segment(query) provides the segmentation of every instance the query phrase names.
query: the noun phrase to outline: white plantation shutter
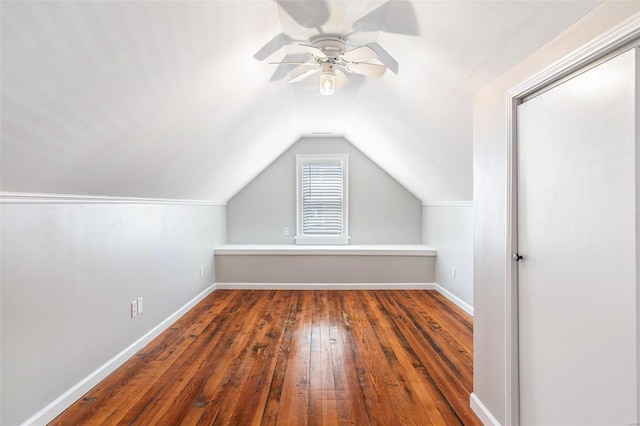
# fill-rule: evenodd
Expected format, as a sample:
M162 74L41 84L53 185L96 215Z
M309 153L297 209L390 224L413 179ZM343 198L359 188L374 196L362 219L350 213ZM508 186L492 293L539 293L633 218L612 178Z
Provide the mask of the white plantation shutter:
M346 244L348 240L346 229L346 184L348 156L344 155L325 156L299 155L297 159L298 173L298 233L296 239L299 244Z
M340 235L342 231L342 190L343 186L342 175L342 163L332 163L307 163L302 165L302 202L303 234L308 235Z

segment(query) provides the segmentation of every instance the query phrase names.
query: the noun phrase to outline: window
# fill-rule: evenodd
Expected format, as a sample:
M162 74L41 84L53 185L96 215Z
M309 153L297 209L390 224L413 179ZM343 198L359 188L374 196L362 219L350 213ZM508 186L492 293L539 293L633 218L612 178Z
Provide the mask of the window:
M348 178L348 155L297 155L297 227L296 244L349 244L348 230L347 182Z

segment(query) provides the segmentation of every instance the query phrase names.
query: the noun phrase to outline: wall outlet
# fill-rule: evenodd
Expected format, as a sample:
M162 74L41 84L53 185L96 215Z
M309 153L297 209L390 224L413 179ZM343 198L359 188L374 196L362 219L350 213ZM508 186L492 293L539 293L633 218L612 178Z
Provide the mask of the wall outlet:
M288 227L284 227L283 230L283 234L284 236L288 236L290 235L289 233L289 229Z
M137 300L137 312L138 314L142 314L143 312L143 297L139 297Z
M204 269L202 265L200 268L200 278L203 278L204 274Z
M138 314L138 304L137 300L131 302L131 318L133 318L137 316Z
M451 277L454 279L456 279L456 276L457 272L456 267L452 267L451 273Z

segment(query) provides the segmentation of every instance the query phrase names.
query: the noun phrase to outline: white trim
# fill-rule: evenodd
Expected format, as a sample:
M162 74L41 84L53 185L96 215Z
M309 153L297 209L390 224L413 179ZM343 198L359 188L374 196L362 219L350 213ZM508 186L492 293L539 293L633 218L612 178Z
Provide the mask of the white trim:
M296 154L296 234L294 237L296 244L337 244L348 245L350 240L349 231L349 154ZM342 188L341 231L340 235L305 235L303 232L303 217L302 186L303 182L302 173L303 165L311 163L324 163L322 162L340 163L342 171Z
M518 252L517 225L517 187L515 183L517 162L517 155L515 141L515 136L517 129L515 119L517 106L520 102L507 95L507 143L506 156L508 164L506 170L506 220L505 229L506 246L505 257L505 313L506 317L505 322L505 417L507 423L515 426L519 425L519 383L518 364L519 360L518 331L518 303L517 274L518 270L512 263L512 254Z
M495 426L500 426L500 424L487 408L480 400L475 393L471 393L470 398L470 406L473 411L483 424L486 426L490 425Z
M246 290L436 290L437 284L433 283L216 283L216 289L235 290L239 289Z
M518 251L517 242L517 185L515 184L517 176L517 146L516 137L517 133L516 108L523 98L548 86L624 47L640 39L640 12L632 16L538 73L527 79L507 92L507 120L506 157L507 165L505 254L506 258L505 286L505 423L515 426L519 425L518 340L518 318L517 269L512 264L511 255Z
M437 255L437 250L424 245L339 245L335 246L331 245L304 245L283 244L279 245L225 245L215 248L214 255L289 255L357 255L364 256L368 255L383 256L427 256L432 257Z
M441 294L459 307L464 311L473 317L473 307L445 288L438 284L436 284L435 289Z
M296 244L305 245L348 245L351 237L347 235L345 236L340 235L326 236L311 236L307 235L301 236L296 235L294 238Z
M301 133L300 137L303 138L344 138L344 132L328 131L306 131Z
M187 205L220 206L226 206L226 203L213 201L199 200L165 199L126 197L65 194L22 193L20 192L0 192L0 204L27 204L50 203L79 204L154 204Z
M53 401L25 421L22 425L45 424L50 422L80 398L117 369L159 335L202 300L216 289L216 285L213 284L192 299L175 312L104 364L69 389Z
M640 38L640 13L637 13L598 37L582 46L563 58L509 90L508 94L513 98L523 98L533 93L586 66L604 56Z
M436 201L434 202L424 202L423 201L422 206L473 206L473 201Z

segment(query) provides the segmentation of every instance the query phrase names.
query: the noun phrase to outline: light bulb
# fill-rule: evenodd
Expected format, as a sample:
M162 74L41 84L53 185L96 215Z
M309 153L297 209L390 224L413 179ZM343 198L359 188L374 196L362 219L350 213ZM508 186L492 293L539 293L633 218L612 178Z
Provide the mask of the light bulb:
M332 95L335 91L335 84L336 76L333 70L323 71L320 77L320 93L323 95Z

